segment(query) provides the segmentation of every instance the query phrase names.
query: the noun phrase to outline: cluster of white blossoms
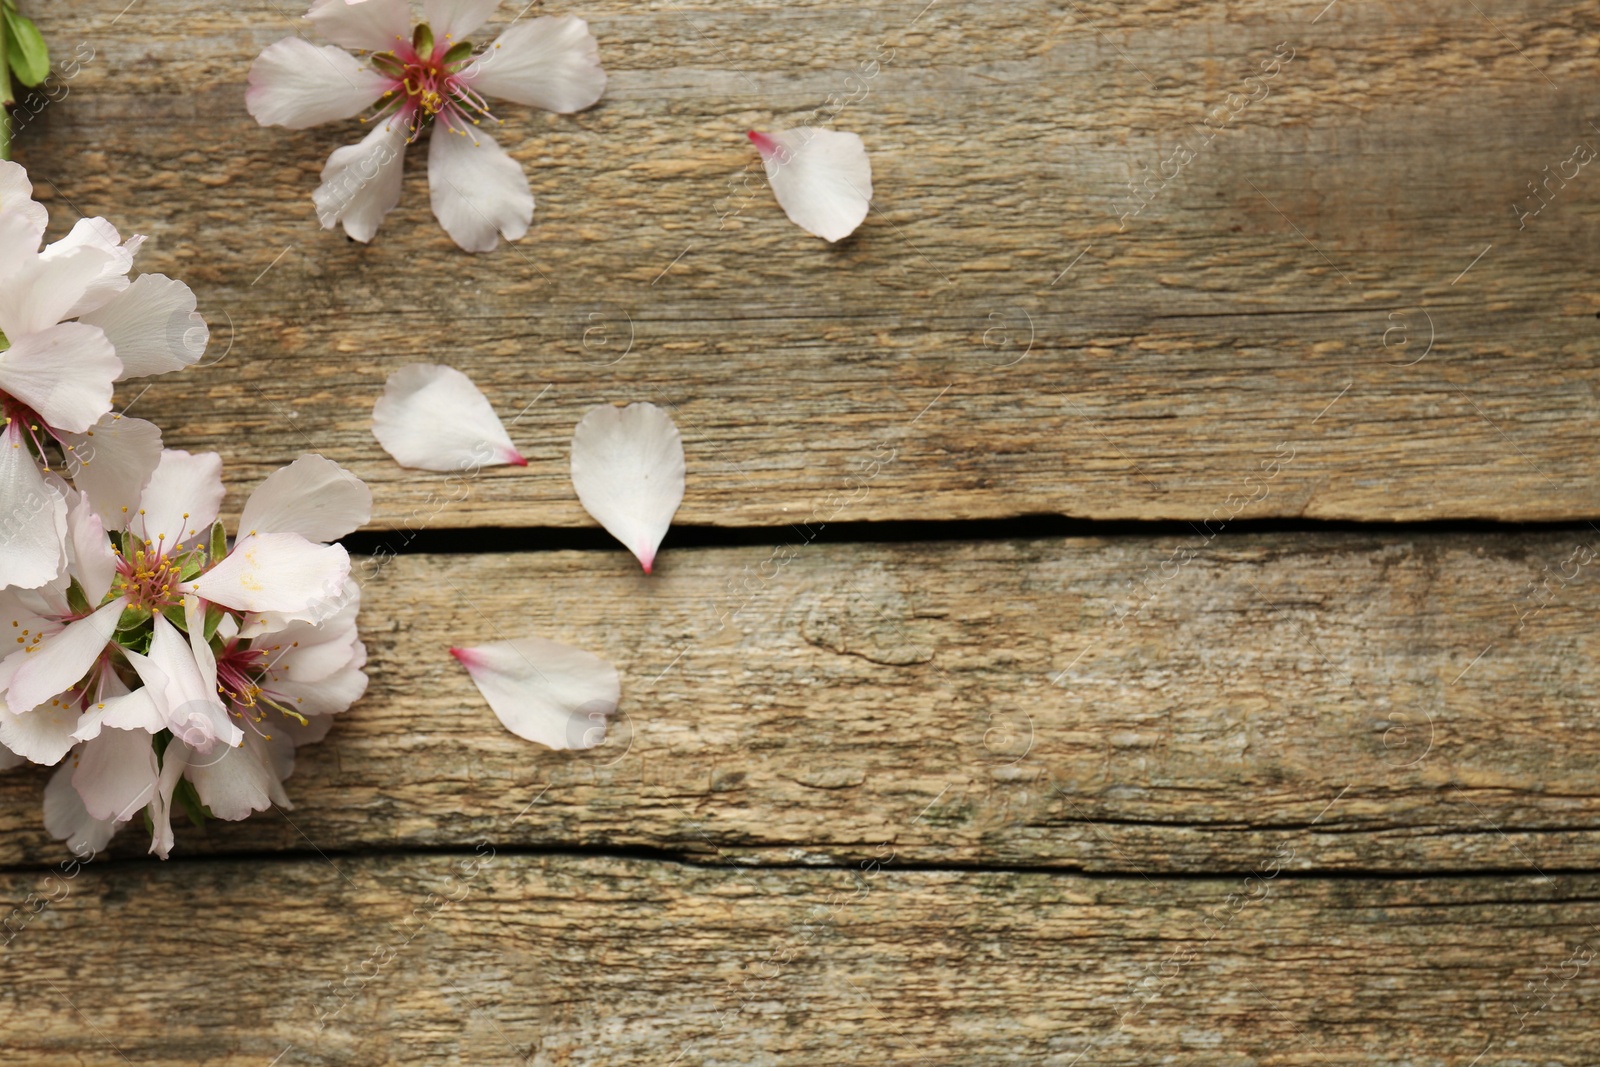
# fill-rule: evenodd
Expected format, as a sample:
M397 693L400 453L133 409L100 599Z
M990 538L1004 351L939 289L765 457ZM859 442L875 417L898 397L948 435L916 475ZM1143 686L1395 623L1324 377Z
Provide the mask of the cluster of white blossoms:
M274 803L289 806L281 783L293 769L295 745L322 738L332 720L365 692L365 652L354 625L360 599L344 548L330 543L368 521L372 498L362 482L323 457L307 455L267 478L248 500L233 540L218 518L224 493L219 456L164 449L156 426L111 411L115 382L182 369L199 361L209 337L188 286L155 273L128 278L141 237L125 241L105 219L82 219L63 240L40 248L47 220L22 167L0 160L0 626L0 769L26 762L59 766L43 793L45 828L79 852L103 848L121 824L143 813L156 855L168 856L174 805L193 818L241 819Z

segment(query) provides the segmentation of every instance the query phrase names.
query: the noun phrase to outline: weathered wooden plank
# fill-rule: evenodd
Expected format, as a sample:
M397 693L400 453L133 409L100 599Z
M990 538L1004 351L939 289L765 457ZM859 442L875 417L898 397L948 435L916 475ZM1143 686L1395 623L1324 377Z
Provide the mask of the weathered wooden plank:
M649 579L624 551L401 557L361 564L373 688L320 745L305 749L288 789L297 809L180 833L179 853L461 845L481 838L534 846L644 846L759 863L850 859L885 838L916 863L1044 864L1111 871L1237 871L1280 842L1313 839L1316 866L1347 870L1591 868L1600 842L1600 671L1595 539L1559 533L1516 536L1274 535L900 545L827 544L826 532L808 546L667 551ZM604 655L621 667L625 698L607 745L583 754L549 752L504 732L446 648L525 633L561 639ZM38 773L0 775L0 863L47 862L62 853L40 828Z
M0 877L0 898L59 897L0 950L0 1005L8 1022L0 1064L426 1065L831 1064L1342 1064L1468 1065L1472 1063L1591 1065L1600 1051L1594 1028L1600 880L1588 877L1328 882L1269 875L1271 855L1258 856L1259 879L1155 881L1042 874L904 871L738 871L604 858L520 857L483 848L454 856L318 860L83 867L74 878Z
M505 141L529 170L540 206L530 238L486 258L459 254L431 221L420 167L408 179L403 205L370 248L317 230L308 199L326 155L355 130L261 131L242 109L243 74L258 49L293 29L291 7L266 0L220 7L183 0L88 0L39 13L60 54L95 52L18 143L64 226L76 208L153 236L143 265L192 280L216 329L215 365L123 395L183 447L221 449L243 487L308 448L329 453L375 484L378 527L587 524L566 480L566 443L580 414L597 401L647 399L672 405L687 442L692 482L680 519L701 524L779 524L812 514L871 519L1058 513L1089 517L1207 517L1287 445L1296 458L1245 514L1365 518L1594 516L1600 488L1591 460L1600 351L1586 260L1597 238L1592 176L1572 161L1577 144L1600 145L1585 111L1600 63L1590 43L1600 3L1322 3L983 3L978 0L640 5L613 0L585 4L612 79L602 105L574 118L506 112ZM465 484L399 471L374 445L367 415L388 371L415 359L451 361L480 380L534 464L526 471L489 471ZM857 237L831 250L783 221L741 136L748 126L801 123L840 104L839 126L864 131L874 151L879 207Z

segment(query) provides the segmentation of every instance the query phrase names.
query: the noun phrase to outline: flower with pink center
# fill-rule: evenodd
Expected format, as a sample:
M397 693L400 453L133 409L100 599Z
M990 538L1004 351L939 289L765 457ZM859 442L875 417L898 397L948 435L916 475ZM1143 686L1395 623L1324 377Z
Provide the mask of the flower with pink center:
M305 17L335 45L319 47L294 36L270 45L252 64L245 103L261 125L301 129L358 116L373 129L360 143L339 148L329 158L313 200L324 228L341 224L352 239L370 242L383 219L399 202L404 149L430 129L429 182L433 212L450 237L467 252L490 252L502 237L518 240L530 226L535 202L522 168L484 131L484 122L499 123L490 110L490 96L559 113L578 112L598 102L607 81L587 22L573 16L546 16L516 21L481 51L469 39L497 7L495 0L425 0L423 21L415 24L406 0L316 0Z

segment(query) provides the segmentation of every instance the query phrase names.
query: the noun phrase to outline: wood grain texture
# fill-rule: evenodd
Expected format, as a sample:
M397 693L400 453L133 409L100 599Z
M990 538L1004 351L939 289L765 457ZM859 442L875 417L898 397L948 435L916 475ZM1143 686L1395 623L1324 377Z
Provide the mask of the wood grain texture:
M458 253L429 217L422 167L413 165L402 205L370 247L318 230L308 199L329 151L356 138L356 124L297 133L259 129L242 108L243 76L256 52L294 29L294 5L163 0L90 0L38 12L61 57L82 45L95 53L17 143L63 227L84 211L153 237L140 263L191 280L216 331L210 366L123 393L178 446L222 450L240 490L309 448L348 464L377 488L377 527L588 525L567 481L570 429L592 403L646 399L671 406L687 441L691 483L681 522L770 526L839 510L851 519L1063 515L1205 519L1287 442L1299 458L1247 516L1572 518L1600 514L1593 458L1600 349L1588 262L1600 222L1593 172L1560 177L1577 144L1600 145L1590 114L1600 2L1309 2L904 2L584 3L612 80L599 107L570 118L506 109L502 139L529 173L540 206L529 238L484 258ZM479 380L533 464L454 483L397 469L370 438L369 409L389 371L414 360L451 362ZM747 127L796 125L838 105L837 126L865 133L873 153L877 207L858 236L834 248L784 221L742 136ZM1281 45L1294 58L1257 83Z
M868 872L701 869L607 858L521 857L485 849L460 856L348 859L275 862L83 867L73 879L4 876L0 897L59 896L0 951L0 1007L8 1021L0 1064L378 1065L584 1067L677 1063L721 1067L786 1064L1213 1064L1297 1067L1343 1063L1457 1067L1491 1049L1496 1064L1586 1065L1600 1054L1593 1018L1600 950L1600 880L1588 878L1366 882L1272 877L1172 882L1043 874L900 871L893 862Z
M179 831L179 853L459 846L485 838L501 845L659 848L734 863L856 862L875 842L892 841L909 863L1029 865L1142 872L1239 872L1283 840L1316 844L1293 869L1387 871L1585 869L1600 846L1600 724L1596 721L1600 542L1557 533L1511 537L1323 535L830 546L824 536L785 559L775 548L668 551L651 579L623 551L403 557L362 565L372 688L322 744L304 749L288 788L296 810ZM530 633L570 642L618 663L625 697L605 746L583 753L554 753L506 733L446 649ZM38 773L0 776L0 864L52 862L64 853L41 829ZM125 834L130 855L148 845L136 831Z

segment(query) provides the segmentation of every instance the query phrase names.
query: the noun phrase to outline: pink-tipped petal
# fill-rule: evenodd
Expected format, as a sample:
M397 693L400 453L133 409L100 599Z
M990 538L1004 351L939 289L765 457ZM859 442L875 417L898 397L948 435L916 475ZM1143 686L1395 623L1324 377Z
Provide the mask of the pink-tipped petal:
M472 473L484 467L500 465L526 465L487 399L466 374L445 365L413 364L391 374L373 412L373 432L382 447L403 467L436 471Z
M853 233L868 214L872 193L870 160L859 135L809 126L767 134L752 131L749 136L762 155L765 171L778 201L792 221L806 231L833 243Z
M586 651L538 637L526 637L477 647L451 649L504 726L518 736L556 750L593 748L604 741L606 723L620 700L620 678L614 666Z
M572 444L571 470L573 485L583 506L603 527L635 554L648 574L685 491L686 466L681 436L667 413L650 403L636 403L623 408L604 404L589 411L576 427Z

